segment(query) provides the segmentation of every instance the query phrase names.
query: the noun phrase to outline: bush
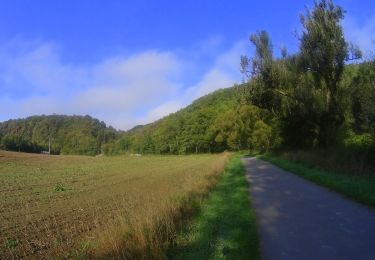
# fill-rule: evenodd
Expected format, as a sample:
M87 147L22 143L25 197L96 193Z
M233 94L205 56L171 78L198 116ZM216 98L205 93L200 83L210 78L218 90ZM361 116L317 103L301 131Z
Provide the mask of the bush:
M284 158L292 161L305 164L313 168L319 168L324 170L333 171L341 174L352 175L364 175L372 177L370 178L375 178L375 150L373 146L347 146L335 147L324 149L303 150L295 151L281 152L279 155Z
M106 143L101 146L101 153L105 155L113 155L115 152L115 144L113 143Z
M368 134L363 134L359 135L352 135L344 141L344 144L349 147L355 147L368 148L372 146L374 146L374 139L372 135Z
M271 146L272 138L272 128L261 120L258 120L255 124L253 133L252 134L249 140L249 142L254 150L258 150L263 152L269 150Z

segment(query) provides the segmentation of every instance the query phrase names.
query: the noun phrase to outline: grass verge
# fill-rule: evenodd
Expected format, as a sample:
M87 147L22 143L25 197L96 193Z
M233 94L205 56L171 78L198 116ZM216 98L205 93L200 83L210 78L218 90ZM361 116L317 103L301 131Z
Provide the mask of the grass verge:
M258 156L261 159L268 161L277 166L320 185L324 186L328 188L369 206L375 208L375 181L366 177L352 176L341 174L310 167L304 164L294 162L272 155L267 154Z
M255 213L251 208L249 197L248 186L245 176L245 169L240 159L240 156L237 155L232 157L216 187L201 207L201 211L193 221L177 238L177 245L168 252L171 259L260 259L258 232L257 234Z

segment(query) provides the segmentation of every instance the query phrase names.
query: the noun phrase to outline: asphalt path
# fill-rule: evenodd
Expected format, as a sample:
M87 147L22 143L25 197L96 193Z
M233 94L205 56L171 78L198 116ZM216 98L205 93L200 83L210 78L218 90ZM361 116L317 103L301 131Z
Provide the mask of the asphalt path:
M259 159L253 158L242 158L247 171L247 177L250 183L250 190L252 202L256 212L261 243L262 258L266 260L303 260L316 259L323 260L327 259L332 260L336 259L343 260L347 259L364 260L370 259L375 260L375 211L363 205L357 203L327 189L310 182Z

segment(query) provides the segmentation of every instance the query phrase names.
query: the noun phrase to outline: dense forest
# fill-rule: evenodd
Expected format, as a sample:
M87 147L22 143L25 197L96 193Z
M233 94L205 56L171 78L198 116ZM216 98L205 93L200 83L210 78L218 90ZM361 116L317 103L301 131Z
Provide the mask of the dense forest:
M0 148L7 150L30 152L35 152L48 151L50 146L52 154L75 154L94 155L100 153L102 144L116 139L118 134L114 128L107 127L105 123L87 116L73 116L51 115L49 116L34 116L23 119L11 120L0 123Z
M250 42L255 48L255 53L250 57L243 55L239 61L244 80L241 84L214 92L195 101L191 105L153 123L142 126L137 126L126 132L117 132L103 123L89 117L45 116L9 121L0 124L1 149L38 152L47 149L50 137L53 152L67 154L112 154L135 153L177 154L219 152L226 150L252 150L265 151L281 149L325 149L333 147L342 149L361 151L362 158L375 153L375 60L370 57L363 58L361 50L345 40L341 22L344 17L345 11L331 1L316 1L313 9L307 11L301 18L302 31L298 36L300 50L291 54L283 47L278 54L274 51L271 39L266 31L258 31L250 36Z
M201 98L195 101L187 107L149 125L141 126L126 132L117 141L103 145L103 152L107 154L114 154L130 152L137 153L178 154L213 152L220 152L226 150L241 150L250 148L259 149L263 147L270 147L277 136L266 122L272 122L272 115L266 111L251 105L240 103L239 89L245 86L237 86L232 88L222 89Z

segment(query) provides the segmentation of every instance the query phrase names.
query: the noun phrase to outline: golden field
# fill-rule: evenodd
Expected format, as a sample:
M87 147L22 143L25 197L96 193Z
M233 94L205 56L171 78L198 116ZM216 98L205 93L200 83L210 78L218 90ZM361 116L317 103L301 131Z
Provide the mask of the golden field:
M100 258L104 257L119 258L163 258L166 250L173 243L179 229L194 211L196 206L214 184L222 171L229 156L227 153L216 155L161 156L116 156L112 157L56 156L8 152L0 151L0 254L5 258L16 258L20 257L33 258Z

